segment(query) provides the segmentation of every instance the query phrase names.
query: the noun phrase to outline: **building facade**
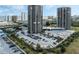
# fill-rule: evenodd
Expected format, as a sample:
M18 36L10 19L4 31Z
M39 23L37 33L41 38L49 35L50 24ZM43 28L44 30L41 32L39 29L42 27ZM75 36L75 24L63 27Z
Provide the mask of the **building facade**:
M25 12L21 12L21 20L23 21L27 20L27 18L26 20L27 16Z
M67 30L69 30L71 27L71 8L69 7L61 7L57 9L58 21L58 27L65 28Z
M17 16L12 16L12 22L16 23L17 21Z
M38 5L29 5L28 8L28 32L32 34L33 33L40 33L42 30L42 20L43 14L43 10L42 6Z

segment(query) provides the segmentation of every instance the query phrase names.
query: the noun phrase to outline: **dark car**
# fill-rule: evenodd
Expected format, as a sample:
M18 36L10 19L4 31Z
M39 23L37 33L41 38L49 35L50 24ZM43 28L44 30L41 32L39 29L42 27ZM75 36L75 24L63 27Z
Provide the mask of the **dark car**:
M14 53L19 51L21 50L17 49L13 51Z
M16 46L13 44L8 47L10 48Z

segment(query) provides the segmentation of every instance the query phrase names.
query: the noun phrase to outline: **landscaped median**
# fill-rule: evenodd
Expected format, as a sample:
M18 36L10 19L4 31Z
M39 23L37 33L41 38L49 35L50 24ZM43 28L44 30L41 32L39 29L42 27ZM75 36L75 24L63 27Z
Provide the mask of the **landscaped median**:
M28 54L29 53L36 53L32 47L26 43L21 39L18 38L13 34L9 36L8 37L13 41L22 49Z
M24 40L19 38L14 35L16 34L11 34L10 36L8 35L9 38L13 41L22 49L28 54L38 54L39 53L40 54L41 53L45 54L50 53L54 53L52 52L47 49L42 49L38 43L36 49L34 49L32 45L28 45Z

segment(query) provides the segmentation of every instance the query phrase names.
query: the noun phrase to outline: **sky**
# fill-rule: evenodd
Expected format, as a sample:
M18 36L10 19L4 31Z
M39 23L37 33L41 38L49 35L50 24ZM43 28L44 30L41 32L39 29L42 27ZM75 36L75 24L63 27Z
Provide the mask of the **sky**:
M25 12L27 15L27 5L0 5L0 15L3 15L1 16L6 15L20 15L21 12ZM60 7L64 7L62 6L66 7L64 6L69 7L71 7L71 15L79 15L79 5L68 5L70 6L66 5L68 6L64 5L63 6L59 5L43 5L43 15L46 16L57 16L57 8Z

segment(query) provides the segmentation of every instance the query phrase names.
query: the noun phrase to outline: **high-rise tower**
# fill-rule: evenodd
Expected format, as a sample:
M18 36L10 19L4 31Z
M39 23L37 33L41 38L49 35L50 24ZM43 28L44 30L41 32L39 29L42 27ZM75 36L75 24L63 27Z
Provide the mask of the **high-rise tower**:
M65 28L67 30L71 28L71 8L69 7L62 7L57 9L58 19L58 27Z
M38 5L29 5L28 8L28 32L32 34L33 33L40 33L42 30L42 23L43 11L42 6Z

